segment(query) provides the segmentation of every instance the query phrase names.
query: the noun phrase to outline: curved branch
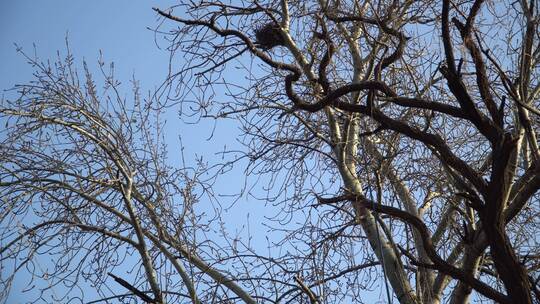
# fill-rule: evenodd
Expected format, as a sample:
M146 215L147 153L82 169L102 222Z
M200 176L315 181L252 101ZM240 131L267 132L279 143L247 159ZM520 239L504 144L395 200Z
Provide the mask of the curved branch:
M338 197L327 199L320 199L321 203L329 203L347 200L360 205L364 208L374 211L392 216L401 220L413 226L419 232L422 237L424 247L433 264L433 268L445 273L452 277L465 283L471 286L481 294L500 303L507 304L512 303L508 297L477 279L469 273L466 273L448 263L439 256L431 240L431 236L429 230L420 218L400 209L375 203L361 195L347 194Z
M293 100L297 108L311 112L315 112L332 103L337 108L345 111L364 114L369 116L387 128L405 135L413 139L419 140L425 144L434 148L440 153L441 159L451 167L463 174L480 192L484 193L487 188L487 184L480 174L453 153L443 139L436 135L414 128L403 122L390 118L378 109L370 108L367 106L347 103L338 100L338 98L353 91L368 89L372 89L381 91L391 96L395 96L395 93L387 86L383 83L378 81L365 81L360 83L350 84L333 91L318 102L314 104L308 104L302 101L296 96L291 96L297 100Z
M222 29L216 26L213 20L209 21L197 20L189 20L180 18L161 10L157 8L153 8L158 14L168 19L187 25L204 26L211 30L215 33L223 37L227 37L231 36L239 39L243 41L248 48L253 54L272 67L278 69L283 70L287 70L294 73L301 73L299 68L294 65L281 62L275 61L263 52L257 49L255 45L245 34L241 32L236 30L226 29Z

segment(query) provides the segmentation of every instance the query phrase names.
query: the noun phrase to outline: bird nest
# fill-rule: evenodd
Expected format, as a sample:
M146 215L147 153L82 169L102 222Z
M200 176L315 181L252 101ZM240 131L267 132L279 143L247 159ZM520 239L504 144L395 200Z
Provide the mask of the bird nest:
M281 46L286 45L279 26L271 22L261 26L255 29L255 34L256 42L258 46L264 49L270 49L276 46Z

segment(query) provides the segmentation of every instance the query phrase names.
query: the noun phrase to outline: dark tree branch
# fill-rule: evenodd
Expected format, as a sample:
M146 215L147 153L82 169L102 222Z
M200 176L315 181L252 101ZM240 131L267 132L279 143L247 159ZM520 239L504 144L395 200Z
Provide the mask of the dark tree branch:
M123 279L116 276L109 272L108 275L112 277L115 281L130 291L135 295L145 302L148 303L156 303L155 300L146 295L145 293L139 290L135 287Z
M439 256L431 240L431 236L429 230L421 219L407 212L400 209L388 206L382 205L372 201L361 195L356 194L346 194L341 196L326 199L320 197L320 203L327 204L346 200L360 205L364 208L391 216L399 219L413 226L421 235L424 247L429 257L434 264L433 267L442 272L475 288L481 294L500 303L514 303L507 296L499 292L477 279L469 273L463 271L448 263Z

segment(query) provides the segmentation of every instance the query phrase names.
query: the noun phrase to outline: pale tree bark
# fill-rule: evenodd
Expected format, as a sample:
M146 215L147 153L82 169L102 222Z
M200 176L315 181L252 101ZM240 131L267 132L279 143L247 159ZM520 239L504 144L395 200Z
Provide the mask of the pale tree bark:
M60 64L56 73L43 65L36 84L24 86L19 99L4 101L0 114L8 120L8 139L1 144L0 188L8 203L1 223L20 223L31 206L41 222L14 234L13 224L3 234L2 259L13 261L30 251L22 266L58 236L64 254L57 264L60 268L73 262L68 253L80 250L110 263L89 263L94 284L104 283L100 273L108 273L130 291L132 299L171 303L189 300L193 303L305 303L370 302L367 290L373 287L401 303L469 303L478 299L500 303L532 303L540 298L537 229L540 172L538 143L540 94L538 1L499 2L477 1L300 1L274 0L234 2L212 0L155 10L162 22L155 34L169 45L171 74L157 95L179 105L183 119L212 119L217 123L228 119L239 127L238 145L222 151L222 163L208 164L201 161L197 170L174 169L166 165L165 152L151 127L161 125L149 117L160 117L162 103L135 99L133 110L119 95L116 84L104 76L112 97L101 99L88 73L83 81L74 81L75 72ZM225 198L211 189L228 170L241 166L246 177L233 202L246 198L264 201L266 235L233 236L225 228ZM141 262L136 274L121 279L110 251L136 255ZM214 214L207 215L197 207L202 198L212 203ZM250 245L252 238L266 239L265 254ZM78 244L82 232L87 242L104 239L103 247ZM35 278L51 275L35 272ZM52 277L58 283L62 274Z
M370 211L361 206L354 204L355 213L372 248L385 270L386 275L400 303L419 303L406 275L402 262L392 246L378 226L375 218ZM356 173L357 169L355 156L360 143L358 137L360 125L356 116L352 115L346 123L347 129L342 130L335 118L335 114L331 108L326 108L325 112L331 132L330 136L334 139L334 147L333 151L346 189L357 194L363 195L361 179ZM308 62L296 45L289 33L289 28L282 28L285 39L285 44L294 56L298 64L308 79L314 81L318 78L308 66ZM353 83L358 82L362 77L361 71L362 67L356 66L353 78ZM287 17L288 7L288 1L282 1L282 15ZM355 59L356 64L360 64L360 58L356 57L355 45L348 45ZM320 2L321 11L330 4L322 0ZM321 93L322 88L314 88L317 95ZM351 98L357 99L359 94L353 94Z
M195 285L220 286L245 303L257 303L234 277L199 256L198 249L184 234L189 220L183 217L197 201L191 185L200 183L184 170L175 171L165 165L159 139L151 135L156 129L159 134L160 122L153 120L162 110L150 100L143 102L134 87L134 103L130 104L116 94L119 84L111 77L107 77L107 87L115 89L107 98L101 99L87 69L83 79L75 78L76 70L71 59L56 61L55 70L27 57L36 68L36 83L21 87L21 97L16 100L3 100L0 109L0 117L6 121L7 136L2 139L2 164L0 168L0 188L6 203L1 221L8 228L2 232L3 240L0 250L3 259L21 259L23 265L34 263L34 254L26 254L40 250L55 257L52 262L58 271L41 273L40 267L27 274L34 280L46 277L48 285L36 287L44 298L58 283L92 282L99 292L106 294L114 283L102 289L106 279L113 278L123 290L120 296L115 295L104 297L103 301L125 298L154 303L187 302L198 304L220 296L215 292L200 291ZM140 261L131 277L117 260L123 253L137 256ZM85 296L67 288L65 295L52 291L56 302ZM36 224L30 227L25 224L29 215ZM8 286L13 276L9 276L1 281ZM171 278L176 282L173 287L163 281ZM196 279L201 274L209 277L209 281ZM115 112L107 112L106 107L115 108ZM174 185L184 182L185 188ZM92 271L83 276L84 269ZM172 231L181 231L173 237ZM79 254L90 258L79 258Z
M349 200L353 204L355 215L396 296L403 302L438 303L452 279L459 281L449 297L452 302L467 302L473 290L500 302L531 301L531 287L506 232L512 214L531 194L536 185L526 190L520 186L534 175L528 160L530 154L534 162L538 150L529 112L536 113L535 106L527 103L532 59L533 3L521 3L523 11L513 10L516 15L525 16L526 25L518 74L524 74L513 83L497 60L489 52L490 41L485 41L483 17L489 11L484 1L473 1L462 11L455 4L445 0L441 6L430 2L391 3L319 1L304 5L281 0L278 11L269 3L256 3L241 8L211 1L202 11L213 17L208 21L180 17L163 11L157 11L164 17L184 25L187 31L207 28L218 37L238 41L273 71L265 78L282 84L291 108L279 102L271 106L283 110L282 118L289 114L301 121L300 125L330 147L331 154L315 144L305 149L330 158L340 175L343 191L357 197ZM395 247L400 243L385 224L380 227L369 209L384 210L409 226L413 237L405 243L415 249L416 257L406 250L401 252L416 269L416 291L410 285L411 277ZM415 23L432 25L443 34L432 37L440 39L442 63L427 58L420 40L411 41L409 29ZM442 174L441 179L429 175L430 168L424 168L429 182L423 183L402 166L417 166L412 156L405 161L400 150L412 146L408 153L414 154L425 148L430 157L424 166L433 166L433 175ZM265 32L274 42L262 39L263 31L255 31L256 37L252 40L243 23L234 24L233 15L255 17L259 14L274 25L274 32ZM480 262L487 249L508 295L495 290L481 279ZM275 139L262 131L254 133L264 142L287 142L284 138ZM224 113L236 113L250 107L223 105ZM370 206L367 197L376 192L381 206ZM415 15L420 7L437 11L434 15ZM459 137L452 134L451 128L462 129L472 135ZM462 151L478 149L484 153L470 158ZM284 95L278 91L262 91L279 100ZM245 90L259 96L261 87L256 85ZM378 187L373 187L373 176L383 173ZM454 44L460 44L462 54L456 59ZM527 135L528 147L522 148L522 135ZM404 213L384 208L399 205ZM235 12L221 15L214 7ZM344 200L326 199L324 204L334 204ZM500 89L513 99L508 105ZM443 221L427 220L435 214ZM519 187L524 196L513 196ZM497 73L501 82L490 79ZM508 265L516 270L514 275L508 270ZM445 252L443 260L436 252ZM437 206L437 201L442 198L444 204ZM433 240L427 225L434 231ZM425 193L424 202L418 195ZM519 152L529 150L524 156Z

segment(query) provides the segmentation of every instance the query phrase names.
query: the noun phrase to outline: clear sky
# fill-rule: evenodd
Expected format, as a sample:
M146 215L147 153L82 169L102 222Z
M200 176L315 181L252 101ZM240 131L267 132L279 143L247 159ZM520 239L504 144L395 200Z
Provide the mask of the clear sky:
M167 53L158 49L155 44L153 32L145 28L155 26L157 17L151 9L152 4L166 7L175 1L154 2L135 0L123 0L107 1L103 0L87 1L72 1L68 0L42 1L21 0L13 1L0 1L0 53L1 63L0 84L4 88L29 78L31 69L24 65L24 59L15 52L14 42L30 52L34 43L37 47L38 55L44 59L54 57L57 50L64 50L66 36L68 37L73 52L77 58L88 60L91 66L97 62L99 51L103 50L105 61L114 60L121 79L128 79L134 71L137 77L147 87L158 84L163 79L166 69Z
M106 63L114 62L117 79L123 82L126 96L130 93L129 81L133 76L139 81L143 91L152 91L162 83L167 75L169 55L165 49L168 45L163 41L156 45L154 33L147 27L154 28L158 23L158 18L151 6L166 8L172 5L177 1L105 0L81 1L65 0L45 1L23 0L1 0L0 8L0 88L4 97L15 96L13 92L5 91L17 84L25 83L32 79L33 70L23 57L16 52L15 43L28 54L33 55L35 46L37 56L44 61L49 60L54 61L58 51L65 56L67 36L71 52L75 57L77 66L82 66L82 60L87 61L90 70L96 70L98 66L97 62L101 52ZM177 116L175 110L168 114L166 130L169 147L171 151L171 161L179 164L178 137L182 136L182 143L186 148L184 152L188 162L193 162L196 155L211 158L229 142L235 142L229 135L236 134L236 127L232 125L219 127L211 141L206 140L212 133L213 122L204 122L198 125L183 124ZM21 289L28 287L22 283L28 281L21 272L17 277L8 303L25 303L30 295L21 293ZM225 179L218 185L218 191L225 193L239 187L243 181L240 169L233 173L233 178ZM245 219L248 212L252 211L255 206L244 200L241 207L234 211L234 215L225 215L231 219L235 215L240 215ZM252 217L263 216L263 212L255 212Z
M15 43L29 54L33 55L35 45L37 56L43 60L54 60L57 50L65 54L66 37L68 37L70 48L80 66L83 57L92 69L97 68L97 61L101 50L105 61L115 61L118 78L125 81L129 80L133 74L140 80L143 87L148 90L158 85L166 75L167 53L158 49L154 42L154 34L145 27L156 25L156 18L149 1L118 0L112 1L54 1L9 0L0 2L0 87L3 91L12 87L16 84L25 83L32 78L32 69L16 51ZM22 293L20 289L27 288L28 279L23 270L16 278L7 303L25 303L36 296L34 292ZM2 92L6 97L13 94L9 92ZM163 1L163 5L167 6L170 2Z
M28 82L32 77L32 69L16 51L15 43L29 54L33 54L35 45L38 58L45 60L54 60L58 51L65 55L66 36L68 38L71 51L75 57L77 65L82 66L82 59L86 60L91 70L95 70L101 51L106 62L114 61L117 79L125 83L126 95L130 92L129 81L134 75L144 91L152 91L162 83L167 74L169 54L165 49L168 45L163 40L156 45L154 33L146 27L157 27L158 18L151 6L166 8L177 1L107 0L80 1L68 0L42 1L30 0L1 0L0 7L0 88L6 98L14 92L4 91L18 84ZM182 136L183 143L187 160L192 162L196 155L208 158L217 157L216 152L223 150L223 146L234 144L234 134L239 133L233 123L213 130L211 122L207 121L197 125L183 124L173 112L168 118L166 132L172 160L177 161L178 136ZM262 203L254 203L244 198L224 217L237 226L231 226L232 230L240 229L250 213L251 234L265 236L266 228L259 225L264 215L270 213ZM243 184L244 179L242 168L238 168L227 178L222 180L215 191L226 194L236 192ZM23 274L16 280L9 303L25 303L25 296L20 293L24 279ZM214 130L214 136L211 141L206 140ZM260 245L266 243L262 238Z
M15 43L28 54L33 55L35 44L37 56L43 61L55 59L59 50L62 56L66 54L66 36L77 66L81 67L84 59L97 75L98 61L101 52L106 63L114 62L116 79L123 82L126 97L132 92L129 82L133 77L139 81L143 92L151 92L161 85L167 75L170 54L164 49L168 46L167 41L159 40L149 28L155 28L158 24L157 14L152 10L153 6L166 8L178 2L173 0L161 1L121 0L108 1L104 0L83 1L59 0L52 1L8 0L0 2L0 89L4 96L14 96L14 92L5 91L17 84L25 83L32 79L33 69L26 62L25 58L16 52ZM223 146L234 144L232 138L237 131L234 124L223 123L215 131L213 121L203 121L198 125L184 124L178 118L177 109L173 109L167 116L166 133L171 152L171 161L178 162L178 137L181 136L187 160L193 161L195 155L218 158L217 152L223 150ZM213 134L212 140L206 140Z

